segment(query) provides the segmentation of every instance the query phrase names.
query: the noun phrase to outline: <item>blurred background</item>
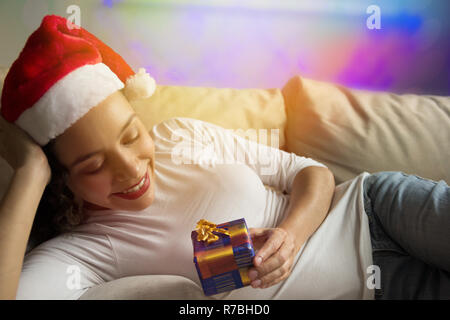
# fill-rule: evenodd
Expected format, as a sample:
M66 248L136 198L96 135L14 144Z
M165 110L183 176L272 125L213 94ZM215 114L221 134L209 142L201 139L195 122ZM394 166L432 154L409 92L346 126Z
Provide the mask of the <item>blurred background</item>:
M74 12L67 12L68 6L75 5L80 9L80 24L121 54L134 70L144 66L161 85L170 85L243 88L280 88L294 75L342 84L348 87L399 93L450 95L450 1L444 0L215 0L0 0L0 66L10 66L22 49L27 38L39 25L44 15L53 14L68 17ZM367 23L374 12L366 12L370 5L377 5L380 10L380 29L369 29Z

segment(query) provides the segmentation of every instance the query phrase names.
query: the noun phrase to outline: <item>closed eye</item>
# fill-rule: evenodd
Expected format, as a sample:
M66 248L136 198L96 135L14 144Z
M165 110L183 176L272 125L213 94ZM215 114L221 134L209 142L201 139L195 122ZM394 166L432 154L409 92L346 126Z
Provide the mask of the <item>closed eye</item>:
M124 143L125 145L129 145L135 142L140 136L138 133L134 138L131 139Z
M88 175L93 175L98 173L102 170L103 166L103 162L98 168L92 171L88 171L84 173Z
M93 175L98 173L102 170L103 166L103 161L102 163L97 169L90 171L85 172L85 174L89 175ZM139 139L140 135L138 133L135 137L128 141L123 144L127 145L130 145Z

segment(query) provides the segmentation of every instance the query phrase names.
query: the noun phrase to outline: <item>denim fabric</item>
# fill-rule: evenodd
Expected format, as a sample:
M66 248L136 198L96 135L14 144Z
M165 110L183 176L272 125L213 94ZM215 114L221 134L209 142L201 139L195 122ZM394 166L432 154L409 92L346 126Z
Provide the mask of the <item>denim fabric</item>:
M438 182L430 180L417 176L394 171L385 171L372 174L364 179L364 207L368 218L372 244L374 265L380 266L381 288L375 290L375 299L450 299L450 187L442 180Z

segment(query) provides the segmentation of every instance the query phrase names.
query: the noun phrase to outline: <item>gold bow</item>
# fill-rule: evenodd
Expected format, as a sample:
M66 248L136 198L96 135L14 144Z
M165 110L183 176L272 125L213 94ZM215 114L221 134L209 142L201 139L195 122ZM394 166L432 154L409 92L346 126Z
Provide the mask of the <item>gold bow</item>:
M219 228L217 228L217 225L208 221L204 219L202 219L197 222L196 230L197 232L197 241L207 241L207 244L217 241L219 237L213 233L213 231L222 233L227 235L230 236L229 232L223 229Z

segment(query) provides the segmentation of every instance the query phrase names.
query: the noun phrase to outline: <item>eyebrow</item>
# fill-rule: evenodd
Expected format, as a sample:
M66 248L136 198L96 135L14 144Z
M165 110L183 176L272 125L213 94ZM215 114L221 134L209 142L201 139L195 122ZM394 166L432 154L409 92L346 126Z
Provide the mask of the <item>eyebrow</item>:
M71 168L80 163L86 160L96 154L102 151L100 150L96 150L98 151L91 152L85 155L79 157L70 165L70 169ZM118 139L120 136L123 132L130 124L137 115L136 113L133 113L127 120L125 124L120 131L117 137Z

